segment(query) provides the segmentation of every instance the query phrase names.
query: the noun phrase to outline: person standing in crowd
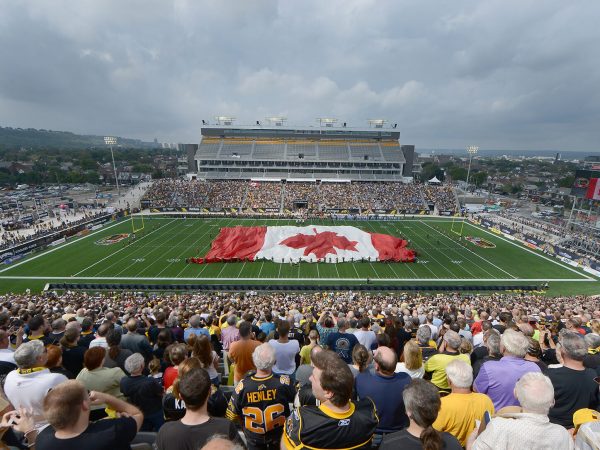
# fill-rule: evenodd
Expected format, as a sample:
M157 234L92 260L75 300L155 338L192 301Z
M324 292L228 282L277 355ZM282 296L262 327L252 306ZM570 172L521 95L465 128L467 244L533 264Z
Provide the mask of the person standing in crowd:
M277 331L279 336L277 340L273 339L268 342L274 348L276 361L273 367L273 371L275 375L288 375L294 384L296 367L295 359L300 350L298 340L289 340L290 323L286 320L279 320L277 323Z
M83 367L84 354L87 348L79 345L78 344L80 334L77 328L67 328L60 342L62 353L63 366L75 376L80 372Z
M207 372L201 368L197 367L185 372L178 380L178 394L185 404L185 415L179 420L167 422L161 427L156 440L157 450L196 450L208 442L213 435L221 435L238 444L240 439L234 424L229 420L222 418L211 417L208 412L208 401L211 390L211 382Z
M102 347L94 347L87 350L84 356L84 367L77 376L76 379L82 383L89 390L106 393L118 398L124 398L120 390L120 382L122 378L126 376L122 369L118 368L107 368L103 366L104 359L107 351ZM97 420L106 416L104 405L93 404L91 414L93 420Z
M377 339L375 334L370 328L371 322L369 316L364 316L359 321L360 329L354 332L354 334L361 345L365 346L368 350L373 351L377 346Z
M425 364L425 372L431 376L431 382L444 392L449 392L450 388L448 384L445 369L450 362L456 359L462 360L470 364L470 356L465 354L460 354L458 350L461 344L461 339L458 333L448 329L444 334L442 343L443 351L430 357ZM430 327L421 327L420 329L426 328Z
M252 331L252 325L246 321L242 321L240 324L238 333L240 339L231 343L228 351L230 360L235 363L234 374L234 384L238 383L246 374L248 372L256 369L253 360L253 353L255 350L261 343L253 338ZM228 327L223 330L224 333L230 327Z
M67 381L67 377L61 374L52 373L45 366L47 359L47 351L41 340L34 340L23 344L15 351L14 357L18 368L8 373L4 383L4 393L11 404L16 408L24 408L33 412L36 428L40 429L47 425L47 421L43 417L43 403L46 393L60 384Z
M441 407L437 418L433 425L435 429L441 432L448 432L458 439L464 448L468 437L474 429L477 422L482 422L486 411L492 416L495 410L491 399L486 395L472 392L473 375L472 366L462 361L456 360L449 363L446 367L446 371L448 382L451 388L451 394L441 398Z
M315 328L309 331L308 336L309 340L309 344L303 346L300 350L300 365L307 364L311 364L310 354L313 348L318 345L319 335Z
M247 441L249 450L278 450L286 418L289 414L289 405L293 400L296 393L289 377L285 375L277 376L272 372L276 356L275 351L270 344L262 344L255 349L252 355L253 361L256 368L256 373L245 377L239 382L230 399L227 411L227 418L233 421L241 420L243 430Z
M379 450L394 450L398 449L407 450L463 450L457 439L449 433L436 431L433 426L440 408L440 397L436 386L425 380L419 379L413 379L403 392L403 398L410 425L404 430L389 434L384 437Z
M403 348L403 356L404 362L398 362L396 366L395 373L404 372L408 374L413 378L423 378L425 371L422 356L422 350L414 340L406 342Z
M191 317L189 321L189 326L184 331L184 340L187 342L189 338L192 334L197 336L204 335L208 338L210 338L210 334L208 329L202 326L203 321L200 315L195 314Z
M167 367L164 373L163 378L163 386L166 391L170 386L171 386L178 375L178 369L180 364L184 362L187 358L188 350L186 344L176 344L169 349L169 356L172 366Z
M43 403L44 416L51 426L46 428L37 436L36 445L36 450L50 450L83 449L89 448L123 450L130 449L130 443L135 437L143 422L143 414L138 408L120 399L105 393L93 391L89 392L81 382L75 380L71 380L54 387L46 396ZM117 413L118 418L101 420L96 422L90 422L90 412L94 405L106 405Z
M136 353L125 359L125 371L131 375L122 378L120 381L120 391L129 401L140 409L144 415L144 422L142 426L142 431L158 431L164 422L162 406L163 388L156 380L150 377L143 376L143 372L145 368L145 361L143 355Z
M540 368L534 363L524 359L529 347L529 339L520 332L508 329L502 334L501 341L501 350L503 357L498 361L488 361L483 364L474 383L474 391L488 395L492 399L495 409L498 410L506 406L518 406L519 404L514 394L514 388L516 383L525 373L532 372L540 372Z
M324 350L316 352L312 352L313 371L310 379L314 396L321 402L320 406L302 406L288 417L280 447L289 450L300 448L338 449L345 448L360 450L370 449L373 435L378 424L375 406L371 399L362 399L355 403L351 401L354 382L354 378L347 364L343 361L333 352L329 350Z
M203 334L192 337L190 341L193 341L192 350L192 356L198 358L202 366L208 373L211 379L211 381L217 388L220 384L220 374L218 373L219 363L219 358L216 352L211 348L210 338Z
M515 384L514 394L521 406L520 412L513 412L502 414L493 418L487 425L484 431L479 434L477 429L468 437L467 450L510 450L515 449L540 450L554 449L569 450L574 449L573 439L567 430L562 426L550 423L548 413L554 402L554 391L550 379L538 371L525 373Z
M423 361L425 362L434 355L438 354L438 350L431 343L431 329L426 326L420 326L416 332L416 340L420 349L421 349Z
M227 326L221 330L221 340L223 351L224 373L225 377L229 377L230 366L229 353L230 345L234 342L240 340L240 334L238 329L236 326L237 322L237 318L234 314L227 317L226 322Z
M129 350L133 353L139 353L143 355L146 360L150 360L152 357L152 348L148 340L145 335L138 333L138 321L132 317L126 322L127 333L121 337L120 348Z
M329 334L326 341L326 346L331 350L338 354L346 364L352 364L352 351L355 345L359 344L357 337L353 334L346 332L349 324L347 319L343 318L339 318L337 322L338 331Z
M356 375L355 388L358 398L370 398L375 404L379 421L373 441L374 446L378 445L384 435L407 427L409 423L402 395L404 389L411 381L411 376L403 372L395 373L397 358L395 352L386 346L377 349L374 356L375 370L374 375L367 371Z
M577 332L565 330L559 336L559 352L563 363L562 367L548 369L546 373L552 383L554 391L554 403L549 413L550 421L563 426L568 429L573 428L573 414L578 410L584 408L597 409L600 405L600 397L598 383L594 380L597 374L593 369L585 368L583 362L587 354L587 345L583 336Z

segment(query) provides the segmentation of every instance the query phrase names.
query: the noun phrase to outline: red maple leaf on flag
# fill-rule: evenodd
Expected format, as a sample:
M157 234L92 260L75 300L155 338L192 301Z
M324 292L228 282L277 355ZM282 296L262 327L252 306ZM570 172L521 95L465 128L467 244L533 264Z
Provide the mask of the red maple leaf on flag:
M327 231L319 233L314 228L315 235L306 235L301 233L290 237L280 242L279 245L284 245L289 247L298 249L305 248L304 257L312 253L320 260L330 253L337 254L336 248L342 250L358 251L356 248L357 241L350 241L344 236L337 235L335 232Z

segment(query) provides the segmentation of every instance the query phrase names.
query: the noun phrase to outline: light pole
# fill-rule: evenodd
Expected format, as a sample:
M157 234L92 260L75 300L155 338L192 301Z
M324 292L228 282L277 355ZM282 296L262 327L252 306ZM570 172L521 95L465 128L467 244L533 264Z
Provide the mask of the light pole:
M114 158L113 147L113 146L117 144L117 138L115 137L110 137L106 136L108 137L104 137L105 144L109 146L110 146L114 173L115 179L118 195L120 198L120 191L118 179L115 162Z
M469 163L467 176L466 181L467 186L467 190L468 192L469 181L471 166L472 159L477 153L480 147L476 146L468 146L466 149L469 154Z

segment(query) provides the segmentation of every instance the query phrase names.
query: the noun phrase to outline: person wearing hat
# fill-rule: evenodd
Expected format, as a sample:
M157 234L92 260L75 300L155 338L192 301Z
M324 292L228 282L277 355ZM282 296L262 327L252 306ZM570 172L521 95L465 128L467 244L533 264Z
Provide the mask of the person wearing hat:
M575 412L573 416L573 420L576 435L575 444L577 450L595 450L600 448L600 412L588 408L584 408Z

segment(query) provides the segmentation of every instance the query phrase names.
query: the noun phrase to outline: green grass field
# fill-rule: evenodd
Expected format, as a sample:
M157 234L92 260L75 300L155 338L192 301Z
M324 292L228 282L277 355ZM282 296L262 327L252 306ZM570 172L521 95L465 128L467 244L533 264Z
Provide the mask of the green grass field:
M352 225L368 231L390 234L408 239L418 254L417 263L303 263L295 265L259 261L255 262L218 263L201 265L184 263L187 257L205 254L221 227L240 225L295 225L293 220L270 220L229 218L187 219L154 216L146 217L144 229L130 245L123 241L108 245L100 245L96 242L107 236L132 232L132 224L130 220L108 224L96 231L0 269L0 292L17 292L29 288L39 291L47 282L170 283L301 284L364 284L368 277L372 283L409 285L466 284L539 284L550 281L550 294L600 293L600 282L584 272L469 223L464 224L464 236L480 237L494 244L496 248L481 248L469 242L459 242L459 236L451 231L452 220L414 217L395 221L368 222L313 220L311 224L334 225ZM136 219L135 225L140 227L140 220Z

